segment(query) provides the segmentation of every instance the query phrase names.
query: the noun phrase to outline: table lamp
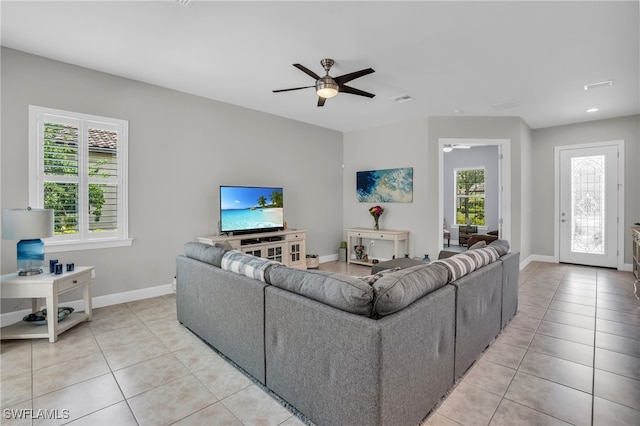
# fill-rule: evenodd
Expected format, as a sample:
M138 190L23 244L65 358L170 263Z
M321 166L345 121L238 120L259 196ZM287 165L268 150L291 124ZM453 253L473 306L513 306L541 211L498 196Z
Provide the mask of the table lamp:
M54 211L50 209L33 209L30 207L26 209L3 209L2 222L2 238L9 240L20 240L17 244L17 264L20 276L24 276L40 274L43 272L44 256L44 242L40 239L54 236Z

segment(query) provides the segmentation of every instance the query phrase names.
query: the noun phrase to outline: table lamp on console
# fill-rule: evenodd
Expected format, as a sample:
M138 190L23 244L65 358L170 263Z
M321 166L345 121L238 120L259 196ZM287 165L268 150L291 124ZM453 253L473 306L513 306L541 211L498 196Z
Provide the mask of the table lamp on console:
M17 263L19 275L22 276L34 275L43 273L44 255L44 242L40 239L54 236L54 211L50 209L33 209L30 207L26 209L3 209L2 220L2 238L9 240L20 240L17 244Z

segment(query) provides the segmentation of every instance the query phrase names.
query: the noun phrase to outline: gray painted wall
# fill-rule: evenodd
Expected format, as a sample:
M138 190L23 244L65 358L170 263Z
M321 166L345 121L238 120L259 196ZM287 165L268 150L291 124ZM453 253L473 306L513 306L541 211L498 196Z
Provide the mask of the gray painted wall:
M243 108L3 48L2 55L1 204L3 208L26 207L28 202L28 108L29 104L129 120L129 214L130 236L135 239L131 247L60 253L54 255L62 261L73 261L78 265L95 265L97 274L93 287L93 295L98 296L170 284L174 276L176 255L182 252L183 243L202 235L210 235L217 230L219 202L218 188L219 184L284 186L285 218L291 228L308 229L308 252L323 255L335 254L342 238L342 155L342 133ZM16 270L16 242L2 240L2 274ZM28 306L18 301L2 300L2 313ZM81 297L73 293L64 300L74 300Z
M481 233L498 229L499 209L499 171L498 146L479 146L469 149L455 150L444 154L443 167L443 200L444 204L443 215L446 221L447 228L451 233L452 239L458 240L458 228L455 224L455 191L454 186L455 174L454 170L462 168L485 168L485 227L477 231Z
M535 231L532 235L532 249L534 254L549 256L554 255L554 147L559 146L619 140L625 140L625 170L624 191L625 198L624 249L624 262L630 264L632 259L630 226L636 222L640 222L640 170L638 166L640 162L640 115L635 115L604 120L533 130L533 139L530 162L535 176L531 199L532 216L535 220L532 225Z
M533 254L553 255L553 146L619 139L626 139L625 228L640 220L640 175L636 166L640 161L640 115L531 131L519 117L431 117L343 134L334 131L251 110L2 48L0 183L2 208L26 207L28 201L27 176L27 107L31 104L129 120L130 234L135 240L132 247L55 254L60 260L96 266L97 274L92 293L99 296L169 284L174 274L174 256L182 251L182 243L215 231L218 219L218 185L223 184L252 185L282 185L285 189L286 219L290 227L308 229L308 253L334 255L347 227L372 227L373 221L367 210L372 204L356 202L355 173L359 170L402 167L414 167L414 203L390 204L380 222L383 228L411 230L410 256L438 255L442 226L438 201L439 157L439 138L511 139L511 245L525 260ZM15 241L1 241L1 273L15 271ZM29 306L23 302L3 300L2 313ZM392 249L384 244L375 244L372 256L389 257ZM625 241L625 263L631 262L630 240ZM81 298L73 293L64 300Z

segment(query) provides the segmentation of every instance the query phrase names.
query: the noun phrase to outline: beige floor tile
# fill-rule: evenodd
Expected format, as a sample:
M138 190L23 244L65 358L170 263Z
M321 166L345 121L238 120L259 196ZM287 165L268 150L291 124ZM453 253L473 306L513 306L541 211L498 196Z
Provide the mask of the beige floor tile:
M490 361L513 369L517 369L526 352L527 349L502 343L496 340L485 352L482 357L483 360Z
M34 385L33 388L33 396L34 398L71 385L109 373L110 370L101 352L92 352L82 357L77 357L71 360L39 369L34 369L33 374Z
M81 358L93 353L99 353L100 349L87 323L76 325L76 326L60 335L58 339L55 343L48 342L48 339L37 339L33 341L32 352L32 363L35 370Z
M70 421L75 420L124 400L124 398L112 374L105 374L105 375L95 378L70 386L58 390L34 399L33 404L33 410L49 410L53 409L62 410L68 410L69 418L64 420L46 420L42 419L32 422L34 426L49 424L62 424Z
M640 411L631 408L599 397L594 397L594 405L593 426L627 426L640 424Z
M605 371L596 369L594 379L594 395L640 411L640 380L637 380Z
M512 321L499 335L496 340L501 343L526 349L528 348L530 343L533 338L535 333L519 328L512 324L517 318L516 316Z
M156 297L127 303L127 305L138 318L143 322L153 321L162 318L176 318L176 305L161 297Z
M137 423L129 407L125 401L123 401L97 411L81 418L73 421L67 424L74 426L137 426Z
M223 404L245 425L278 425L292 416L292 414L266 393L256 386L253 385L223 400Z
M436 412L429 416L429 417L426 421L421 424L424 426L461 426L461 424L450 419Z
M98 334L110 331L136 326L142 325L142 323L138 317L129 310L122 312L120 315L106 316L95 318L88 324L95 334Z
M520 404L575 425L591 425L591 395L559 384L518 371L504 397Z
M209 425L232 426L242 426L242 424L221 402L217 402L196 412L181 420L175 423L174 426L196 426Z
M194 334L181 324L174 318L163 318L156 320L147 322L145 324L154 335L171 351L175 351L185 347L190 347L200 341Z
M6 378L2 378L0 386L0 406L3 408L9 407L22 402L32 399L32 372L28 371L23 373Z
M27 414L31 412L32 408L32 400L28 400L14 405L6 406L2 406L3 411L2 414L2 419L0 422L3 426L32 426L32 417Z
M171 424L216 402L217 398L212 394L192 375L188 375L133 397L128 400L130 406L137 420L140 425L151 425L155 426Z
M515 374L517 370L488 361L484 359L480 359L464 377L463 382L483 389L499 396L503 396Z
M223 363L227 362L216 353L207 345L200 341L192 346L183 348L173 352L176 357L192 372L202 370L208 368L215 368Z
M569 426L570 424L545 414L522 405L518 404L507 399L503 399L500 404L489 426L509 426L522 425Z
M202 383L219 399L223 399L251 385L252 381L248 379L245 375L220 358L221 362L217 363L214 367L206 368L196 371L193 373L198 379Z
M437 410L438 413L463 425L469 426L478 425L488 425L501 400L501 397L472 385L463 382L458 385Z
M521 364L519 370L520 371L576 389L588 393L592 393L593 369L587 366L533 351L528 351Z
M165 354L137 364L118 370L113 373L126 398L129 398L182 377L190 374L187 368L172 354Z
M0 345L0 378L3 380L9 377L20 375L27 372L30 372L32 368L32 340L4 340Z
M169 350L155 337L151 340L141 341L135 343L131 343L120 348L102 351L111 369L115 371L127 367L146 361L161 355L168 354Z
M123 304L112 305L104 307L92 309L92 314L93 320L106 318L113 317L117 317L128 314L132 313L131 309L127 305L126 303L121 303Z

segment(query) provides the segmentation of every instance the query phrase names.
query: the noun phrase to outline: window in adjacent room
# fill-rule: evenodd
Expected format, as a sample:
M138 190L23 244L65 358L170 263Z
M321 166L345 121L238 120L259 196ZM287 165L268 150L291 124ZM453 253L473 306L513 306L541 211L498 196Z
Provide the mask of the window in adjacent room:
M466 225L485 226L485 168L476 168L474 169L455 169L455 191L456 225Z
M29 114L30 162L29 173L30 183L29 198L31 207L54 209L54 237L45 240L48 252L130 245L131 241L128 237L127 182L127 159L128 121L40 107L30 105Z

